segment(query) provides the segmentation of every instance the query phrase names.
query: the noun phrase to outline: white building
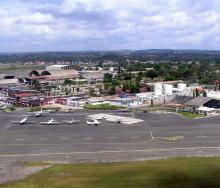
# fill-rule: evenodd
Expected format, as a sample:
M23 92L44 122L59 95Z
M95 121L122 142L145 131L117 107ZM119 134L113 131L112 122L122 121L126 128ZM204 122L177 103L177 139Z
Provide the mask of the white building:
M109 104L109 100L106 99L102 97L92 97L88 99L87 98L86 103L89 104L94 105L105 104Z
M83 107L86 103L86 102L83 98L79 97L69 97L67 100L67 105L73 107Z
M114 98L110 100L109 99L109 104L123 107L137 107L143 104L143 100L137 97L127 97L123 98L118 97Z
M66 69L70 66L68 65L49 65L51 66L47 66L46 69L48 71L53 70Z
M207 97L215 98L216 99L220 99L220 91L206 90L207 94Z

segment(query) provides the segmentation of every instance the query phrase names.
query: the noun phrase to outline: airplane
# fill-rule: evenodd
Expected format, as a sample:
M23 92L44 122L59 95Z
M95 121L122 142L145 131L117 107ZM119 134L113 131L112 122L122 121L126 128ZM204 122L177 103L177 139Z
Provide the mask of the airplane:
M100 123L98 120L93 118L93 119L90 120L92 121L87 120L87 125L93 125L98 126Z
M42 116L43 112L42 107L41 110L35 113L35 116L38 117Z
M121 122L122 124L122 121L119 117L116 121L116 123L120 124Z
M72 124L70 125L75 124L79 124L80 122L80 120L76 120L72 119L71 121L65 120L62 121L67 124Z
M40 117L44 114L49 112L44 112L41 107L41 110L36 112L29 112L32 114L30 116Z
M50 121L44 122L40 122L40 124L45 125L49 125L47 126L52 125L57 125L61 123L59 122L58 122L52 118L53 119L48 120Z
M0 107L0 110L4 110L10 105L5 104L5 105Z
M106 120L106 117L104 116L96 117L92 116L94 117L89 117L86 119L91 119L102 120Z
M19 121L15 121L11 120L11 123L14 124L18 124L22 125L27 124L32 124L36 122L34 121L28 121L28 117L26 117L24 118Z

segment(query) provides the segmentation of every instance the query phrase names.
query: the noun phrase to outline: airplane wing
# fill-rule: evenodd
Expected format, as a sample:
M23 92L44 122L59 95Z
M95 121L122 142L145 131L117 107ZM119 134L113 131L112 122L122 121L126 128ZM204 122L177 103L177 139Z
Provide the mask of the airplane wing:
M56 125L60 124L60 122L56 122L56 121L51 124Z
M71 124L76 124L80 123L80 120L78 120L70 121L66 120L61 121L64 123Z

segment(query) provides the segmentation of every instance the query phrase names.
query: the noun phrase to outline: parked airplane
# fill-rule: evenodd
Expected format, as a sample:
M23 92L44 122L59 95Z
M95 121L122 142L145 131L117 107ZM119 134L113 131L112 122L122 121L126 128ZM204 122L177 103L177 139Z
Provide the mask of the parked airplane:
M38 117L42 116L43 112L42 107L41 110L35 113L35 116Z
M15 121L11 120L11 123L14 124L18 124L22 125L27 124L32 124L36 122L34 121L28 121L28 117L26 117L24 118L19 121Z
M71 124L79 124L80 122L80 120L75 120L73 119L69 121L67 120L63 120L63 123L69 124L73 125Z
M42 107L41 110L36 112L31 112L31 115L30 116L40 117L44 114L49 112L43 112Z
M93 125L98 126L100 123L98 120L93 118L94 119L89 120L91 121L87 120L87 125Z
M0 107L0 110L4 110L8 107L7 103L6 105Z
M102 120L106 120L106 117L104 116L95 116L97 117L93 116L92 117L88 117L87 119L91 119Z
M123 122L122 121L121 118L119 118L115 121L119 124Z
M52 125L57 125L61 123L59 122L58 122L52 118L52 119L46 122L40 122L40 124L45 125L49 125L47 126Z

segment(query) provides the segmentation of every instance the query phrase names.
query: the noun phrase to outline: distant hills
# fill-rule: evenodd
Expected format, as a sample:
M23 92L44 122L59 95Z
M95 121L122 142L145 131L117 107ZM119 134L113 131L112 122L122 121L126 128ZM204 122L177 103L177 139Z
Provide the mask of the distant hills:
M183 50L161 49L150 49L148 50L129 50L107 51L84 51L62 52L38 52L16 53L0 53L0 63L18 63L42 61L48 62L52 62L65 61L72 62L76 61L91 62L91 61L100 62L106 60L119 61L126 61L127 59L131 60L144 61L174 61L178 62L185 61L189 61L212 62L220 62L220 51L206 50Z

